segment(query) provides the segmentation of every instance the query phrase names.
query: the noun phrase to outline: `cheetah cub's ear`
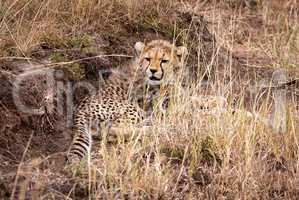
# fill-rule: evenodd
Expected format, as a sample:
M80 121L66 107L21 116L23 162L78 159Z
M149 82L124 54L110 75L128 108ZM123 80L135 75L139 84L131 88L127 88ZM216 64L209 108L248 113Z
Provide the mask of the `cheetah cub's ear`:
M178 56L184 59L187 55L188 53L188 51L186 47L184 46L180 46L176 48L176 52L177 56Z
M134 46L134 47L138 54L140 54L145 46L146 45L142 42L136 42Z

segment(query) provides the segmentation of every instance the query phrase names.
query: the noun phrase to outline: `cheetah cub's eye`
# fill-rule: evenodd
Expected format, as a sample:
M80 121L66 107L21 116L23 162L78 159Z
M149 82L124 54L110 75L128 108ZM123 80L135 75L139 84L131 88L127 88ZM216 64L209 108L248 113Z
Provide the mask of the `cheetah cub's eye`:
M164 63L162 64L167 63L170 61L165 59L164 59L160 61L162 62L160 63Z
M150 62L151 58L147 57L144 59L149 62Z

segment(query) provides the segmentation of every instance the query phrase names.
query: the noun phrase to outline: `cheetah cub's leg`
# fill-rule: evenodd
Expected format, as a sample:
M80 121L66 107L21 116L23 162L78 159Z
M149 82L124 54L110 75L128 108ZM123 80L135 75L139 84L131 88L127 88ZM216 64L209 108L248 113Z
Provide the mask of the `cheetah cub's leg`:
M114 141L121 135L126 138L128 138L132 136L132 127L134 130L138 129L139 131L140 126L144 125L145 116L145 112L137 105L130 103L126 102L122 102L121 104L121 108L119 108L117 112L113 113L115 114L113 120L108 123L107 131L103 131L107 133L107 135L106 136L109 142L113 142Z
M124 118L127 123L136 124L141 122L145 118L145 114L144 110L140 109L138 105L133 105L135 104L127 103L129 104L124 104L124 110L122 114L123 115L122 118Z

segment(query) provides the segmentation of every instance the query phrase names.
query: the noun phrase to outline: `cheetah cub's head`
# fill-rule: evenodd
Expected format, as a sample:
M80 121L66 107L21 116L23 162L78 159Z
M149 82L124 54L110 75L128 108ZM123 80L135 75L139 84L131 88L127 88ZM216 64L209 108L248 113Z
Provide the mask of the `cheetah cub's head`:
M163 40L154 40L146 44L139 42L135 43L135 48L139 56L138 59L138 63L140 67L145 74L145 78L149 85L160 85L164 81L168 81L175 77L175 72L181 67L184 60L188 52L186 47L182 46L178 46L178 47L171 43L167 41Z

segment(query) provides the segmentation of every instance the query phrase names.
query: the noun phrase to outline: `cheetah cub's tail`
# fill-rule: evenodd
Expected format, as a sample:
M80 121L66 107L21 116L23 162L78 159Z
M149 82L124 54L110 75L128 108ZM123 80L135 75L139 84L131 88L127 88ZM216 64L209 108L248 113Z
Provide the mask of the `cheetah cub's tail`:
M77 163L81 161L87 155L89 156L91 151L92 141L92 137L90 131L90 127L88 127L88 118L85 116L78 115L80 116L76 116L74 124L74 129L75 135L72 143L67 155L68 161L71 163Z

